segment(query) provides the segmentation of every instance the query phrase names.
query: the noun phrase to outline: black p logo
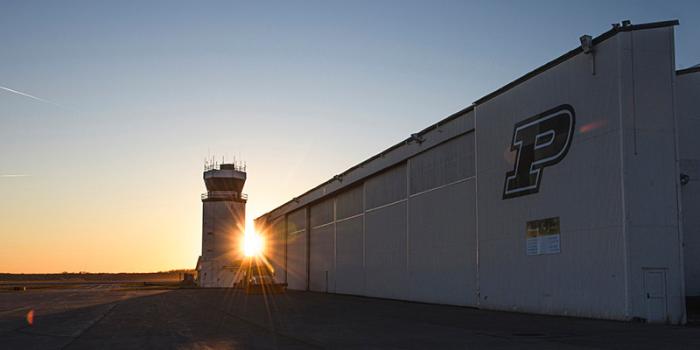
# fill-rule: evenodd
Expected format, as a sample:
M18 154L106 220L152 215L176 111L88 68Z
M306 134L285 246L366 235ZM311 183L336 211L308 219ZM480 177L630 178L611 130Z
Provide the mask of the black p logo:
M573 107L569 105L562 105L517 123L514 129L511 147L511 151L517 151L514 169L506 174L503 197L505 199L521 196L538 192L544 168L560 162L566 155L569 149L573 135L575 122L575 115Z

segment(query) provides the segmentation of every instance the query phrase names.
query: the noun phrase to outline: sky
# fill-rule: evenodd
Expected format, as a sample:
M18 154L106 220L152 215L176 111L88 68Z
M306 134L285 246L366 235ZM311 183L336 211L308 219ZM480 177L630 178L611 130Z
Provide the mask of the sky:
M682 23L676 29L676 67L684 68L700 63L700 1L315 1L247 2L223 1L0 1L0 6L0 272L142 272L194 267L201 248L201 215L202 172L205 157L244 160L247 164L247 217L249 221L439 120L576 46L582 34L598 35L625 18L637 23L677 19Z

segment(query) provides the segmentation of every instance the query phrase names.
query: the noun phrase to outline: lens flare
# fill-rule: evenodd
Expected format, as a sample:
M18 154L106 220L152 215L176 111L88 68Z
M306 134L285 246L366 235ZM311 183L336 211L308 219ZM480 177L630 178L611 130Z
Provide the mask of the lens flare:
M33 326L34 322L34 309L32 309L27 313L26 318L26 320L29 326Z
M257 256L261 254L263 249L263 240L261 236L257 232L251 231L246 231L243 238L243 253L246 257L250 257Z

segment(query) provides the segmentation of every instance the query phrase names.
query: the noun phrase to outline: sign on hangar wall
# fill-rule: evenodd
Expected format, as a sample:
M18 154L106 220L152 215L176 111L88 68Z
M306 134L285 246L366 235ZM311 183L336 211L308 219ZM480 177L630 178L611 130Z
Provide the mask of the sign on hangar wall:
M553 217L544 219L529 221L526 225L526 251L527 255L539 255L560 253L561 249L560 240L560 222L559 217Z

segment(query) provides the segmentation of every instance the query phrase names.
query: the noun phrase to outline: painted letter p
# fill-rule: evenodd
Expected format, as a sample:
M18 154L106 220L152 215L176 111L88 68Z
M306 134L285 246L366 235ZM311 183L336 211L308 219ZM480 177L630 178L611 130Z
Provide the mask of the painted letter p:
M566 155L569 149L573 135L575 123L575 113L573 107L569 105L561 105L545 112L529 118L520 122L515 125L511 146L511 150L516 152L515 168L511 171L507 172L504 186L503 199L521 196L538 192L544 168L559 163Z

